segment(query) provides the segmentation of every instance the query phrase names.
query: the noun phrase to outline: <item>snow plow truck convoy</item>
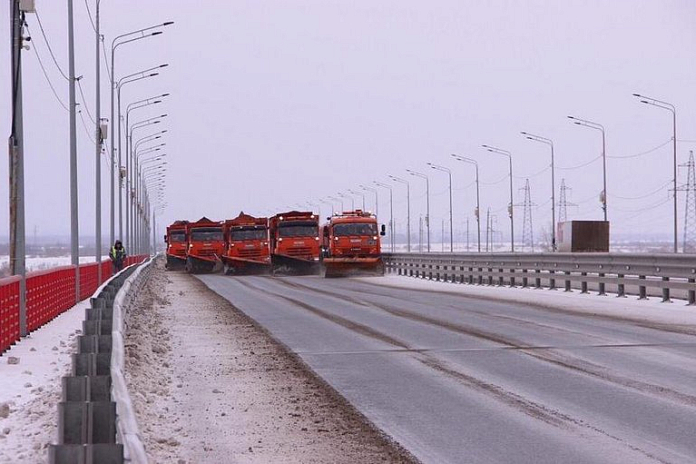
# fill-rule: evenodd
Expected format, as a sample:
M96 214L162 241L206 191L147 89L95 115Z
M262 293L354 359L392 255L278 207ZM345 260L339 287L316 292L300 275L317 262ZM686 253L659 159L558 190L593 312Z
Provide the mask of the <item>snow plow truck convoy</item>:
M224 270L225 274L264 274L268 273L301 274L319 274L323 267L325 278L359 274L384 275L384 264L381 256L380 237L385 235L385 225L379 231L376 217L370 213L357 210L334 214L322 228L319 223L319 217L311 212L291 211L277 214L271 218L257 217L241 213L234 219L217 222L204 217L195 222L177 221L168 227L164 238L167 245L167 269L174 270L184 268L191 273L216 272Z

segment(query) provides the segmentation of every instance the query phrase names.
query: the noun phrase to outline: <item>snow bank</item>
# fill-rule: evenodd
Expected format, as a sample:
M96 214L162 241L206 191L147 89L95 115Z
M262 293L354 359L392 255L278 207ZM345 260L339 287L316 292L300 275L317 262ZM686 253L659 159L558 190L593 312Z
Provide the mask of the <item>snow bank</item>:
M0 357L0 462L45 462L47 458L46 447L57 439L57 404L61 399L61 377L70 373L71 364L71 354L76 352L77 336L81 334L81 322L84 318L85 310L90 304L86 301L78 304L18 342Z
M556 290L464 284L458 284L404 276L388 275L382 278L360 277L356 279L367 283L402 288L456 293L461 295L551 307L581 313L597 314L662 324L683 325L696 325L696 308L685 305L684 300L675 300L671 303L664 303L656 297L646 300L638 300L636 296L618 297L614 295L599 296L595 293L583 294L576 290L567 293L561 289Z

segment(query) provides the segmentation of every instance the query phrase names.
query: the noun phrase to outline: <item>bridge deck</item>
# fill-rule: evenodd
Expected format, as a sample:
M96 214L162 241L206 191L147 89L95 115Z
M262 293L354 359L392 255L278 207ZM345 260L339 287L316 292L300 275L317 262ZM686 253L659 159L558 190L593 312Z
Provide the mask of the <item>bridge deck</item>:
M617 316L604 316L551 305L546 307L482 299L439 289L459 287L433 283L432 290L396 288L388 284L396 279L324 279L317 277L229 277L211 275L199 277L208 286L267 328L377 425L425 462L605 463L626 462L693 462L696 458L693 436L696 424L696 326L664 324Z

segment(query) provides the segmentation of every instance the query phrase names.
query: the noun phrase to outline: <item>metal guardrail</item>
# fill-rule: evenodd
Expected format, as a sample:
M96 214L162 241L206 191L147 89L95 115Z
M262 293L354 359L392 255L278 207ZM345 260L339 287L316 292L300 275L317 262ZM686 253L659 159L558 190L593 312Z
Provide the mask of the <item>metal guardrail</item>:
M644 299L651 295L660 294L663 301L671 301L672 297L687 299L689 305L696 305L696 255L678 254L579 253L384 253L384 257L387 273L462 283L485 285L500 285L571 290L578 289L585 293L595 289L601 296L610 291L620 296L635 294Z

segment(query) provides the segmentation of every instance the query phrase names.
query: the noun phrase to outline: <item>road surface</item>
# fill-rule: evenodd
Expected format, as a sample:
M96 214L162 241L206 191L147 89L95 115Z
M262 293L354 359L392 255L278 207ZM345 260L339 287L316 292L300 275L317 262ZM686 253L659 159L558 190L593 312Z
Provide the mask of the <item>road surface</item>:
M205 284L268 329L273 336L296 353L361 412L423 462L446 463L694 463L696 459L696 327L661 325L552 307L486 300L446 291L390 287L388 279L325 279L318 277L284 277L200 275Z

